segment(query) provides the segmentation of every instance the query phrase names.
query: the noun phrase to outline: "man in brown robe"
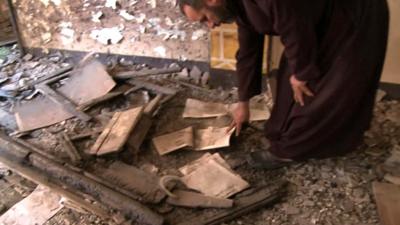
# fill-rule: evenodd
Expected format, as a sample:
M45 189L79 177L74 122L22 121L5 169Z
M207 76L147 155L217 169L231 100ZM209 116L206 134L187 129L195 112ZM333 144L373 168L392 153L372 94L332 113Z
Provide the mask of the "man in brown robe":
M271 143L269 150L275 162L283 159L300 160L309 158L337 156L355 149L362 139L364 131L368 129L372 116L375 95L379 82L385 56L388 31L388 10L386 0L179 0L182 12L191 20L205 23L211 28L226 22L236 22L238 26L239 42L240 47L237 53L237 71L240 103L234 114L234 126L240 131L242 124L248 120L249 114L248 100L261 92L261 79L264 35L279 35L285 48L280 64L277 79L277 98L269 120L265 127L265 135ZM267 163L269 158L263 157Z

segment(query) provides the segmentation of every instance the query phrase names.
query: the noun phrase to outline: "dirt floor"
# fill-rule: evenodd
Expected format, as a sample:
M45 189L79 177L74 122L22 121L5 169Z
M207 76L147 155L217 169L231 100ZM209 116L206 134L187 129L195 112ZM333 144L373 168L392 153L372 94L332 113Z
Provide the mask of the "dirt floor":
M373 181L382 181L385 174L380 167L390 155L392 150L400 146L400 101L379 100L375 108L375 116L370 129L365 135L364 143L354 152L344 157L321 160L312 160L296 163L288 167L272 171L254 170L247 165L245 158L247 153L265 148L262 132L253 128L246 128L239 137L232 137L231 147L210 151L220 153L238 174L250 183L252 188L260 187L282 178L290 182L288 195L272 207L264 208L228 223L230 225L308 225L312 224L331 225L378 225L379 221L371 185ZM164 104L158 112L154 124L142 149L137 155L132 156L123 152L98 158L85 155L85 167L89 169L92 162L108 163L117 159L141 168L148 165L154 165L158 170L158 175L177 174L180 167L202 156L205 152L196 152L188 150L182 150L160 157L149 141L152 137L192 125L199 128L211 125L226 126L226 120L217 121L208 119L198 120L182 119L181 116L186 98L191 97L207 101L234 102L236 97L231 90L215 89L207 92L185 89L175 84L166 83L159 79L151 81L182 90L172 100ZM61 131L73 135L100 128L111 118L113 112L141 104L146 101L147 92L137 92L125 97L120 97L110 102L95 107L88 112L96 118L93 122L82 122L77 119L71 119L56 125L34 131L24 138L61 159L68 160L68 155L63 151L54 135ZM24 179L0 165L0 214L33 191L35 184ZM2 76L12 79L16 72L22 70L27 78L41 73L45 73L67 62L67 58L61 55L58 60L49 60L57 56L50 56L38 59L34 58L24 61L16 60L11 63L12 51L9 58L0 64ZM110 221L104 221L94 215L65 208L46 223L47 225L88 224L115 224ZM190 215L201 214L202 210L175 208L164 203L156 206L149 206L155 211L165 216L171 223L184 220ZM92 138L75 143L79 152L83 153L87 151L97 138ZM2 97L1 105L2 110L10 112L15 101ZM33 62L40 62L35 67L27 69L27 65ZM4 131L10 133L12 129L4 127L4 118L2 125ZM262 128L262 121L252 124L256 127ZM42 65L46 65L38 72L34 71ZM26 97L19 97L21 102Z

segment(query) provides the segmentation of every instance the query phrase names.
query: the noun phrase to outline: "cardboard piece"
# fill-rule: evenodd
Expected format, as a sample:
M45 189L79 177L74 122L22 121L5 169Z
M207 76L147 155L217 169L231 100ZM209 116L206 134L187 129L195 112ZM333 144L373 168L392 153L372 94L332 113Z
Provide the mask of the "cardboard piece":
M216 198L208 196L193 192L180 190L177 190L172 193L178 198L168 197L167 202L168 203L172 205L179 206L194 208L231 208L233 205L233 200L227 199Z
M205 102L198 100L190 98L186 100L185 108L183 114L183 118L205 118L216 117L224 115L226 115L228 112L224 104L221 103Z
M156 149L160 155L164 155L173 151L186 147L193 147L193 127L189 127L172 133L160 136L153 138L153 143Z
M65 110L64 110L62 106L56 103L49 98L44 96L40 96L30 101L20 105L16 105L15 110L15 117L17 122L18 128L20 132L24 132L40 128L49 126L73 117L73 115Z
M51 99L53 101L62 106L63 110L64 110L70 113L80 119L84 121L88 121L92 118L90 116L78 110L76 105L67 98L51 88L47 85L47 84L43 83L35 86L36 90L37 90L47 97Z
M382 225L396 225L400 224L400 187L392 184L373 182L373 190L375 197L377 205L380 218Z
M143 107L139 107L121 112L116 112L101 134L96 141L96 142L92 147L90 153L93 154L102 155L114 152L120 151L124 145L133 129L138 122L141 116L143 111Z
M186 171L190 171L182 178L182 181L188 188L199 191L207 196L210 196L218 198L228 198L233 195L249 187L249 184L238 175L234 173L231 169L226 168L227 163L221 163L214 159L209 158L209 160L205 160L201 164L197 164L194 169L192 168Z
M214 127L210 127L206 129L199 129L195 131L194 145L194 149L197 150L206 150L227 147L230 145L230 138L234 131L234 129L233 129L228 132L226 131L230 128L228 127L224 127L220 128Z
M62 207L60 203L61 197L48 189L42 186L38 186L29 196L22 200L11 208L0 217L0 224L15 225L39 225L44 224L48 220L54 216Z
M104 66L100 62L96 61L93 61L88 64L82 68L75 71L66 82L63 86L56 90L77 105L81 105L100 97L106 94L114 88L116 84L112 78L107 72Z
M94 60L93 62L79 70L76 70L65 83L65 84L56 90L53 91L61 94L61 95L76 105L80 105L89 102L94 99L98 98L108 93L116 84L112 78L108 74L102 64ZM49 97L39 96L28 102L16 106L15 111L15 115L20 133L52 125L73 117L74 115L63 107L63 106L51 100Z

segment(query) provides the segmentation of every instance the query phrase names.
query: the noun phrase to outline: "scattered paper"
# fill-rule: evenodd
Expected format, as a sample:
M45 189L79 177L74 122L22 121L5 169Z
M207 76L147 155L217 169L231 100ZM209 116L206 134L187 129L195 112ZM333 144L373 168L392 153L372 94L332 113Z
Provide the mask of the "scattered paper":
M121 33L121 29L117 27L114 27L110 28L104 28L100 30L92 30L90 37L105 45L112 44L116 44L120 42L123 38L123 36Z
M266 96L265 94L261 94L263 95L258 95L250 99L249 105L250 109L250 116L249 120L250 122L257 121L264 121L269 119L270 117L270 111L269 107L270 101ZM236 103L232 104L227 104L226 107L228 111L233 112L237 106L238 104L239 103Z
M153 143L157 150L160 155L164 155L173 151L186 147L193 147L193 127L189 127L172 133L153 138Z
M207 157L209 158L200 162L197 161L195 166L192 165L190 169L186 169L187 174L182 178L182 180L188 188L193 189L199 191L207 196L210 196L220 198L228 198L233 195L249 187L249 184L238 175L233 172L230 168L227 168L227 162L222 163L212 157Z
M106 0L105 7L109 7L110 8L115 9L117 8L117 4L118 0Z
M157 7L157 1L155 0L148 0L148 4L150 4L153 9Z
M41 38L44 44L48 43L52 40L52 36L50 32L45 32L47 33L43 33L41 36Z
M203 29L199 29L199 30L194 31L192 35L192 38L191 38L193 41L198 40L205 36L207 33L207 31Z
M44 7L48 7L50 3L51 2L52 2L57 6L59 6L61 4L61 0L39 0L46 6Z
M6 212L0 217L0 224L9 225L39 225L43 224L48 220L54 216L58 211L62 209L62 205L60 203L61 197L48 189L42 186L38 186L30 195L15 205Z
M70 28L65 27L63 28L62 28L60 33L61 35L61 39L64 45L66 45L70 44L74 42L74 35L75 31L74 30Z
M223 159L219 153L212 154L208 153L207 153L203 155L203 156L196 160L180 168L179 170L183 175L187 175L194 171L203 164L211 160L213 160L217 162L224 167L229 170L233 172L231 169L231 168L227 162Z
M135 18L134 16L130 14L125 10L121 10L119 14L121 17L128 21L134 20Z
M100 12L92 13L92 21L98 23L102 22L101 21L100 19L103 17L103 13L102 11L98 11Z
M183 114L183 118L205 118L216 117L224 115L225 115L229 112L228 111L223 103L204 102L199 100L189 98L189 99L186 100L185 108Z
M227 147L230 145L230 138L232 134L234 131L234 129L232 129L228 132L229 127L224 127L220 128L214 127L210 127L206 129L199 129L195 131L195 136L194 140L195 144L195 150L206 150Z
M162 46L157 46L159 47L154 48L154 52L159 56L162 57L166 57L166 48Z
M250 102L250 116L249 120L250 122L257 121L264 121L269 119L270 115L270 111L267 106L268 105L258 104L251 104ZM235 103L233 104L227 105L227 109L232 112L235 110L238 104L239 103Z
M146 15L144 13L140 13L137 17L136 15L135 18L136 23L139 23L140 24L144 22L146 18Z

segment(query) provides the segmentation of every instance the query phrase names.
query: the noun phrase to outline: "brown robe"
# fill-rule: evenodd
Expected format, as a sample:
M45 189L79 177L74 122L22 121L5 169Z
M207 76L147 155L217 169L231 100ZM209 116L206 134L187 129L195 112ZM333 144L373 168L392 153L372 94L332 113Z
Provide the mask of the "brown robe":
M314 157L326 157L339 155L355 149L362 139L364 131L368 129L372 116L375 95L379 82L385 56L388 31L388 8L385 0L231 0L236 2L239 15L237 19L240 48L237 54L237 70L240 101L244 101L261 92L261 70L264 38L264 34L279 35L285 48L280 64L277 80L278 81L277 96L270 120L266 124L266 136L272 143L270 151L277 156L286 158L299 159ZM294 101L289 79L293 73L298 79L306 82L316 97L305 97L306 105L302 107Z

